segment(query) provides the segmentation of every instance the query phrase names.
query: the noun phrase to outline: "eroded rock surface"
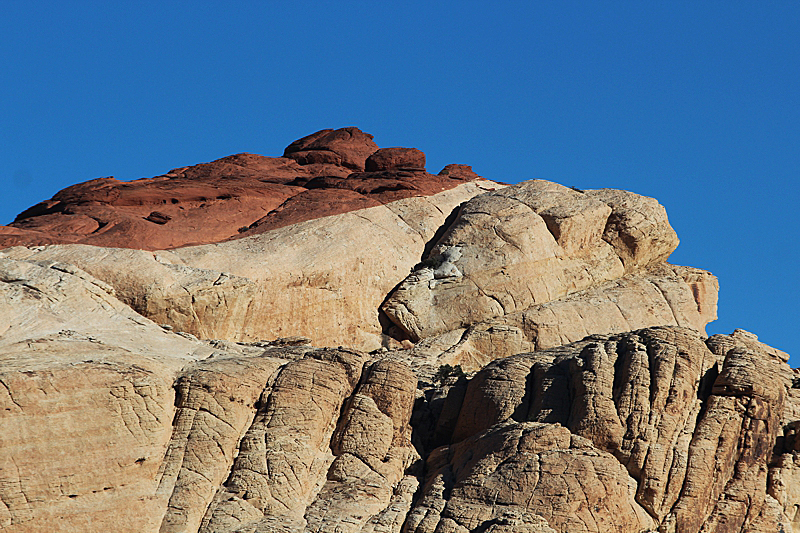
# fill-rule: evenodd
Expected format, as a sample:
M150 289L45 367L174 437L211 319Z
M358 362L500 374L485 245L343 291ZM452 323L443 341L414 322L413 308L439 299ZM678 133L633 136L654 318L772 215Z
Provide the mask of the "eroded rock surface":
M420 265L398 288L382 307L387 315L415 341L492 318L522 311L620 278L665 260L678 244L678 238L668 223L664 209L654 200L623 191L606 190L582 192L541 180L533 180L473 198L462 206L456 219Z
M531 530L574 532L617 532L644 531L654 527L654 521L634 500L635 487L624 468L614 457L593 447L589 441L572 435L568 429L556 424L510 421L494 425L491 429L446 448L440 448L429 457L428 466L431 471L422 499L410 514L405 531L420 533L446 530L462 532L481 530L502 524L504 516L526 514L538 518L540 528Z
M69 264L12 261L0 258L0 475L0 527L5 531L87 531L116 530L122 525L130 530L155 531L164 506L155 493L160 465L170 436L173 402L172 376L186 365L211 352L201 343L170 333L136 313L113 297L113 289Z
M450 441L456 443L431 454L422 507L411 512L437 524L448 519L457 521L454 531L472 530L494 519L507 507L544 516L557 531L637 531L656 526L663 532L736 531L764 531L777 524L787 530L796 517L794 508L784 511L789 492L787 483L795 474L793 458L793 425L783 417L792 374L780 352L760 344L751 334L716 335L706 340L689 329L658 327L612 336L592 336L573 344L499 360L488 365L469 382ZM596 523L573 514L587 505L572 499L571 523L557 521L545 508L553 503L553 497L537 500L539 486L548 482L541 467L519 467L500 484L516 487L516 492L533 496L515 500L483 495L477 522L459 508L476 509L474 490L463 496L477 475L482 490L491 485L484 477L488 468L479 462L466 466L458 456L481 446L480 441L502 431L525 431L529 427L560 428L566 439L584 438L595 457L614 457L613 464L626 470L632 493L615 492L614 520L605 519ZM591 479L596 467L585 466L579 494L586 494L590 485L609 498L608 472L598 482ZM524 483L522 473L539 472ZM560 451L569 447L565 442L552 446ZM415 531L434 531L417 525ZM768 465L775 464L768 480ZM488 446L493 453L502 446ZM776 437L786 431L781 443ZM491 464L506 464L502 458ZM573 459L558 459L572 465Z
M451 362L475 369L496 358L575 341L591 333L610 333L657 325L680 325L701 331L716 315L716 279L707 272L663 263L678 242L662 208L655 200L623 191L605 190L579 192L541 179L509 187L482 180L466 165L448 165L437 177L424 172L425 154L412 148L377 148L370 136L354 128L321 131L292 143L280 165L268 157L242 155L171 172L170 186L186 183L238 188L250 178L261 184L287 186L290 166L321 172L329 167L348 168L347 177L328 174L291 179L291 187L302 188L243 229L234 240L151 252L133 249L123 238L112 248L74 244L11 248L5 253L17 259L68 261L114 287L119 298L143 315L199 337L246 341L295 335L308 336L315 345L350 346L364 350L400 347L403 341L422 342L412 359ZM59 192L59 205L87 205L94 209L99 201L80 187L68 194ZM144 217L156 226L167 227L178 215L162 210ZM41 220L32 210L22 217L29 221ZM125 238L139 233L120 230ZM148 249L160 241L148 238Z
M484 182L470 182L429 197L410 198L371 208L302 222L249 237L221 243L156 252L82 245L56 245L39 248L16 247L5 251L9 256L34 260L58 260L74 264L114 287L120 298L144 316L203 338L225 338L236 342L297 335L308 336L316 345L329 346L343 345L370 350L381 347L383 327L379 319L379 306L388 293L419 260L427 242L459 203L483 191Z
M356 516L365 531L399 531L419 481L406 471L420 460L411 442L409 425L417 379L406 364L387 360L372 361L360 351L311 348L303 338L244 344L215 340L206 343L186 334L177 334L138 315L115 298L111 287L68 264L1 259L0 266L3 329L0 410L2 457L0 472L0 521L4 531L161 531L225 531L244 520L265 527L274 522L305 524L317 531L338 530ZM371 513L364 513L366 497L372 498Z
M533 305L527 309L492 318L424 339L408 351L408 356L416 368L437 366L443 364L459 365L466 369L476 370L493 360L513 354L554 347L577 341L594 332L612 333L628 331L656 325L674 325L704 331L706 324L716 318L718 284L716 278L708 272L688 267L659 264L644 271L628 274L618 279L539 305Z
M24 211L8 226L0 226L0 246L72 243L154 250L217 242L243 237L311 219L377 206L405 198L431 195L479 178L473 174L448 171L436 176L425 172L425 155L417 149L391 148L380 151L370 135L352 127L322 130L291 143L280 158L246 153L232 155L207 163L173 169L164 175L125 182L110 177L95 179L66 188L47 200ZM376 152L375 164L366 165L367 159Z
M369 134L345 128L318 132L292 143L280 159L242 154L125 184L104 178L68 188L0 231L0 344L0 530L12 532L250 533L263 532L401 533L744 532L800 532L800 371L788 368L788 356L743 330L706 337L704 326L716 317L718 280L707 271L665 263L678 241L657 201L621 190L578 191L540 180L507 187L480 179L467 165L448 165L437 177L425 172L425 154L412 148L378 148Z

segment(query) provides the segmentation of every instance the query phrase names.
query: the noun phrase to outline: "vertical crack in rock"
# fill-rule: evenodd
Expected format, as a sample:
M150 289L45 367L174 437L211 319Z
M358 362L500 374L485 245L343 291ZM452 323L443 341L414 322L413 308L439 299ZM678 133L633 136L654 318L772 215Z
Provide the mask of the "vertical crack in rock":
M329 446L343 403L352 393L359 381L365 356L356 352L328 349L308 352L303 358L285 364L268 394L264 393L260 409L242 440L229 477L209 508L200 531L226 530L235 524L250 523L254 527L265 527L270 523L305 524L304 514L325 484L326 473L334 459Z
M15 400L11 389L5 381L0 379L0 385L2 385L6 392L7 397L9 402L15 406L21 411L23 410L22 405L19 404L17 400ZM7 403L0 400L0 405Z
M418 482L414 472L408 473L408 468L420 459L410 441L410 420L417 380L410 368L403 363L380 359L366 369L357 390L347 401L331 442L331 450L336 457L328 470L327 481L305 513L307 531L320 532L394 531L402 524L400 509L408 510Z
M777 501L766 495L767 471L783 406L782 360L759 349L743 350L735 338L714 339L714 353L698 333L679 327L656 327L619 335L590 337L574 344L494 361L469 381L450 445L430 454L423 493L408 519L406 531L434 531L437 527L475 530L492 526L504 504L525 512L533 510L557 530L631 531L631 523L646 529L661 524L665 531L698 532L711 525L722 532L721 524L738 524L731 532L748 523L782 520ZM517 443L507 459L475 463L480 440L525 424L540 424L546 420L545 427L567 426L572 432L572 447L617 466L618 485L610 484L607 472L594 481L586 463L574 489L562 484L569 468L547 473L558 477L542 482L563 487L543 500L527 495L524 505L513 499L505 503L487 481L518 458L525 447ZM585 484L607 495L616 494L614 502L595 503L585 517L561 515L547 510L562 494L574 502ZM713 374L725 346L727 358L711 393L708 408L701 417L705 383ZM515 488L525 467L514 467L516 479L502 482ZM579 461L572 450L563 458L570 464ZM486 447L490 456L503 447L495 444ZM760 376L770 376L775 385L765 386ZM701 458L716 453L717 465ZM527 410L529 422L520 421L519 412ZM612 507L613 517L599 518ZM700 436L717 425L705 441ZM445 483L447 472L452 472L453 480Z
M454 223L458 218L464 203L463 201L462 203L453 208L447 215L442 223L435 231L433 235L426 243L420 260L423 261L428 258L429 258L432 250L438 243L450 230Z
M176 412L173 424L173 433L160 471L161 479L157 493L169 495L169 503L160 528L161 533L197 531L218 488L229 475L235 452L243 435L255 416L257 400L286 362L263 356L259 357L235 359L223 356L198 363L186 371L176 382Z
M617 356L615 352L607 353L604 345L600 343L591 343L584 346L578 356L571 359L570 364L572 399L572 409L566 426L575 434L589 439L599 448L613 453L619 449L624 431L615 407L612 396L614 360L611 355Z
M35 516L34 510L29 499L26 495L19 469L13 457L6 457L0 465L0 503L2 507L0 511L0 526L12 526L33 520Z
M767 482L767 465L771 458L785 399L785 388L781 378L780 359L737 342L738 345L727 351L722 369L714 384L707 408L694 433L689 452L686 479L679 498L667 520L678 531L739 531L757 518L765 505Z

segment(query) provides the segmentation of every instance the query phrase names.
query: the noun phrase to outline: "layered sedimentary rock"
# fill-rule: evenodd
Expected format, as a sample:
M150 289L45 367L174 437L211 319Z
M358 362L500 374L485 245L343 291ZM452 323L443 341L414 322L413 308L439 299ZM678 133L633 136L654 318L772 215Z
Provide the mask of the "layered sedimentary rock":
M446 364L457 364L465 368L477 369L495 359L511 354L558 346L579 340L594 332L622 332L653 325L676 325L704 331L706 324L715 318L718 284L714 276L704 270L661 264L621 278L538 305L478 322L424 339L410 350L415 366Z
M536 180L474 197L462 205L454 221L426 257L387 299L382 308L391 320L415 341L425 339L415 351L422 362L431 351L440 359L439 353L446 351L447 361L476 369L499 356L567 344L595 332L621 332L653 325L676 325L704 331L705 325L716 318L717 280L706 271L663 263L679 243L662 207L652 199L624 191L603 190L579 192L550 182Z
M580 192L549 182L534 180L470 199L461 207L456 219L420 265L389 298L383 308L387 315L415 341L490 318L520 311L602 284L666 259L679 242L668 222L664 209L653 200L622 191L596 191ZM648 222L646 228L635 223L645 216ZM693 325L703 327L698 318Z
M613 336L592 336L575 344L495 361L479 372L468 384L449 446L438 449L428 457L429 472L420 505L411 513L412 531L434 531L438 527L458 532L484 528L509 512L538 514L558 531L642 531L657 528L661 531L769 531L788 526L795 514L778 512L769 491L786 490L766 478L777 435L785 431L784 411L791 372L782 357L741 331L729 336L717 335L706 340L689 329L659 327Z
M369 134L346 128L318 132L290 144L280 158L241 154L128 184L104 179L75 186L28 210L0 236L0 381L0 530L12 532L392 532L747 532L800 531L800 371L789 369L787 355L744 331L706 337L705 325L716 317L717 279L707 271L665 263L678 242L662 207L654 200L621 190L578 191L540 180L509 186L482 180L466 165L448 165L437 176L425 172L425 154L413 148L378 148Z
M404 472L419 457L410 443L410 417L417 380L405 364L388 360L369 363L369 355L360 352L311 348L305 339L252 344L202 340L174 333L143 318L113 297L113 290L84 272L65 265L2 259L0 265L4 335L0 341L1 417L0 523L5 531L199 531L221 531L232 521L270 522L284 509L281 520L304 522L307 507L310 523L348 522L348 516L379 520L400 503L408 508L418 480ZM340 485L367 494L374 500L372 514L364 513L363 498L324 498L324 494L339 492Z
M58 245L35 249L19 247L6 252L16 258L69 261L113 286L123 301L153 320L205 338L224 338L241 341L297 334L309 336L318 345L345 345L371 350L408 336L413 341L444 335L451 339L459 329L459 349L452 361L476 368L496 357L577 340L592 332L615 332L653 325L680 325L700 330L716 316L716 278L703 271L662 263L678 243L662 209L654 200L621 191L590 191L582 193L542 180L505 188L484 180L468 182L431 196L407 198L378 206L306 221L227 242L152 252L81 245ZM513 330L514 344L506 349L486 351L480 344L496 346L499 342L474 342L465 352L463 332L472 327L468 337L475 339L475 331ZM644 211L649 219L644 231L632 231ZM381 319L379 307L399 329Z
M174 397L172 375L204 353L199 343L168 333L115 299L111 288L68 264L15 262L0 259L0 316L2 321L0 343L0 402L0 451L0 523L4 531L42 531L114 530L121 526L154 531L163 508L154 491L165 445L169 441Z
M309 336L317 345L346 346L372 350L381 346L382 327L379 320L379 306L388 293L419 260L425 246L451 210L461 202L483 190L484 182L470 182L432 196L400 200L389 204L302 222L253 236L227 242L155 252L123 248L108 248L84 245L53 245L38 249L17 247L6 251L10 256L35 260L60 260L74 264L114 287L122 300L147 317L204 338L223 338L240 341L295 335Z
M439 176L426 173L424 153L408 148L379 149L370 136L355 128L322 131L290 144L283 159L241 154L205 164L170 171L164 176L126 183L108 180L75 185L19 215L13 224L0 230L0 243L29 245L6 252L13 257L37 260L61 260L74 264L113 286L120 298L144 316L203 338L222 338L238 341L293 335L308 335L317 345L380 348L383 330L379 315L380 304L423 254L425 247L455 208L470 197L501 186L482 179L466 165L448 165ZM69 222L83 213L103 213L102 228L82 233ZM159 216L146 220L153 205L169 220ZM84 244L32 246L52 242ZM211 243L203 246L186 246L202 242Z

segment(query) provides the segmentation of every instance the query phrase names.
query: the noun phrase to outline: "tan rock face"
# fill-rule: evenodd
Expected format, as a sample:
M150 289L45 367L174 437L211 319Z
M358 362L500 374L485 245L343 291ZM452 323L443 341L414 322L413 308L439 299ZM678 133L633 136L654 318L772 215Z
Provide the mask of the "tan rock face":
M244 521L264 527L277 520L320 531L337 530L355 520L366 531L399 531L419 481L405 471L419 457L410 443L410 418L416 386L416 376L402 363L387 360L370 363L362 352L312 349L289 339L273 347L216 341L209 343L171 333L138 315L112 296L112 288L71 266L4 259L0 260L0 293L3 299L2 371L0 375L0 444L0 518L4 531L129 531L134 532L225 531Z
M327 480L314 502L306 511L307 529L311 531L351 532L364 531L398 531L411 505L411 499L419 483L416 476L405 474L419 456L411 444L411 428L409 424L415 396L416 378L407 365L382 359L368 367L356 392L350 399L333 437L331 449L336 456L328 473Z
M155 494L159 469L170 435L174 398L172 375L203 352L201 344L166 332L116 300L108 286L70 265L20 262L0 258L0 420L0 525L5 532L104 530L155 531L165 502Z
M643 531L654 527L653 519L634 501L634 487L624 468L610 454L599 451L584 439L576 438L564 427L552 424L508 421L494 426L489 430L450 447L437 450L428 460L430 472L422 499L410 514L405 531L418 533L440 531L473 531L500 525L508 514L529 514L543 520L550 531ZM537 530L548 531L541 522Z
M625 274L664 260L677 246L678 240L668 223L663 208L653 200L622 191L598 191L583 193L549 182L534 180L473 198L462 206L455 221L428 254L428 258L400 285L383 306L385 313L414 340L420 339L547 303L619 278ZM643 217L648 223L636 225Z
M241 437L253 421L257 401L264 390L271 384L284 361L267 357L239 358L217 356L193 365L182 374L175 383L176 405L171 439L159 473L160 478L157 494L170 497L159 531L163 533L198 530L206 509L220 486L228 477Z
M4 532L258 533L271 532L394 533L751 532L800 532L800 371L787 367L788 356L743 330L706 338L704 326L716 317L717 280L709 272L664 263L678 241L662 207L652 199L613 189L581 192L539 180L509 187L482 180L466 165L448 165L437 177L426 173L423 153L411 148L378 149L369 134L348 128L318 132L291 144L282 159L242 154L129 184L102 179L69 188L25 215L22 224L1 230L0 243L63 243L49 246L17 246L0 250L0 529ZM222 238L209 215L242 204L229 218L237 223L250 193L266 205L234 239ZM209 225L195 235L208 244L187 246L192 234L177 232L182 248L149 251L127 247L144 238L153 248L190 222ZM168 191L178 200L157 205Z
M302 520L303 512L319 490L332 459L329 444L342 404L352 392L358 381L364 360L360 355L335 352L321 352L288 364L278 376L272 388L262 399L262 406L242 440L239 451L223 491L219 493L207 514L208 519L201 530L208 531L221 530L248 517L283 516L290 520Z
M627 271L661 261L665 261L678 244L678 238L668 222L666 210L655 199L642 196L626 191L609 189L583 191L586 195L611 207L612 212L606 222L603 232L603 239L614 247L616 253L624 264Z
M659 531L762 531L772 523L788 528L796 513L783 511L788 500L798 501L786 490L795 473L792 453L783 452L769 480L767 474L778 433L784 431L782 419L790 372L779 353L741 332L730 336L717 335L706 341L688 329L659 327L613 336L592 336L578 343L495 361L477 374L469 383L451 440L453 449L478 447L478 441L506 424L545 423L592 443L591 448L613 454L615 464L626 469L636 507L660 524ZM426 480L426 492L452 495L436 506L447 509L467 505L457 500L459 479L474 468L476 475L484 475L485 466L461 466L449 451L447 468L459 473L456 478L441 471ZM587 523L560 525L544 515L557 531L602 531ZM440 469L438 451L429 457L429 469ZM630 531L645 525L625 523L619 531ZM543 514L529 502L522 509ZM790 429L782 444L794 442ZM460 524L468 530L479 527L472 522ZM519 468L516 472L541 471L534 468ZM494 515L484 514L480 520L492 520ZM535 479L534 488L545 481Z
M656 265L644 271L632 273L589 289L520 311L472 324L468 327L427 338L417 344L408 354L415 367L423 365L457 364L468 370L476 370L496 359L513 354L554 347L580 340L594 332L615 333L659 325L677 325L703 332L707 323L716 318L718 284L714 276L702 270L670 265Z
M703 418L698 422L689 451L686 480L679 499L665 522L679 530L739 531L748 529L756 522L767 504L765 498L767 487L767 465L771 460L786 396L786 387L782 377L787 369L781 360L748 340L742 341L733 334L733 347L726 342L710 340L711 349L725 357L724 365L713 386Z
M372 350L379 347L382 341L378 310L387 293L401 280L422 255L425 245L455 206L483 190L483 182L473 182L428 197L412 198L360 211L311 220L235 241L169 251L150 252L120 248L104 248L82 245L49 246L37 251L21 248L7 250L8 255L36 260L60 260L76 265L113 286L122 300L147 317L204 338L224 338L241 341L305 334L317 345L337 346L342 345Z

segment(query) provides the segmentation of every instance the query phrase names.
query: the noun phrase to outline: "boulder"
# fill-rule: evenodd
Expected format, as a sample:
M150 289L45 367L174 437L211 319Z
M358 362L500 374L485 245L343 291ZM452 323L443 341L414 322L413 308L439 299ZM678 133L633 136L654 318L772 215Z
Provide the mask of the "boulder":
M413 148L408 148L394 147L380 149L368 157L364 167L367 172L372 172L386 170L414 170L425 171L425 154L420 150Z
M445 176L456 179L472 180L480 177L472 169L471 165L457 164L447 164L439 173L440 176Z
M373 136L353 127L347 127L335 130L329 129L322 130L292 142L284 151L284 156L293 159L302 165L319 164L331 164L357 170L364 170L366 161L369 156L378 150L378 146L373 142Z

